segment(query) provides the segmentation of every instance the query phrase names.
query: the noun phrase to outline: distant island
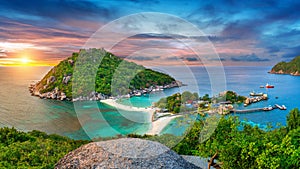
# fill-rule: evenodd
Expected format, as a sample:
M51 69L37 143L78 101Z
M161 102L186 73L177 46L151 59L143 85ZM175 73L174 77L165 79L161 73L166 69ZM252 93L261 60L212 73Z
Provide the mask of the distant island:
M296 57L291 61L289 62L280 62L275 65L271 70L269 73L276 74L289 74L295 76L300 76L300 56Z
M42 80L29 86L29 89L32 95L47 99L68 100L76 101L85 100L102 100L111 97L126 97L137 96L154 91L159 91L168 88L178 87L183 84L172 77L166 74L148 69L142 66L132 62L130 62L118 57L113 54L102 49L82 49L77 53L73 53L72 56L62 61L56 66L51 69ZM90 68L96 66L97 73L95 79L95 89L87 89L81 86L77 88L72 87L73 73L76 62L79 58L80 55L80 59L85 61L85 67L82 68L82 75L78 75L78 83L86 83L90 81L85 75L87 71L94 70ZM94 61L102 59L100 66ZM113 79L116 74L118 78ZM127 80L131 79L129 83ZM113 84L112 86L112 80L114 80Z

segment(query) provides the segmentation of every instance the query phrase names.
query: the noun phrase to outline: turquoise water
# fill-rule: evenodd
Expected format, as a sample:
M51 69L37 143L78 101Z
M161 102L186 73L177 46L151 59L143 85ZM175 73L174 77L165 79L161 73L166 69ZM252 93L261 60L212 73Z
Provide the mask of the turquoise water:
M28 85L34 81L38 81L49 71L50 67L0 67L0 127L7 126L26 131L33 130L40 130L49 133L54 133L67 136L76 139L85 139L101 137L111 137L120 134L125 134L134 133L141 134L147 131L151 124L144 122L149 118L147 113L140 112L120 112L115 109L114 108L100 103L92 104L92 102L82 102L82 106L79 106L79 110L75 111L73 103L65 101L45 100L31 96L28 90ZM130 120L135 118L135 121Z
M26 67L0 67L0 126L13 126L18 129L27 131L36 129L44 131L48 133L55 133L67 136L76 139L85 139L101 137L109 137L121 134L136 133L141 134L148 130L151 124L145 122L148 115L142 112L119 112L112 107L100 103L88 102L84 102L78 106L79 110L75 111L73 103L50 100L44 100L36 97L32 97L28 91L28 85L33 81L39 80L51 67L34 67L30 68ZM299 88L300 82L300 77L285 75L275 75L267 73L272 67L225 67L226 81L226 89L236 91L243 95L247 95L252 91L268 93L270 100L249 106L246 108L263 107L275 104L286 105L288 109L287 111L274 110L269 112L260 112L238 115L242 120L247 119L248 123L264 128L269 122L274 126L278 123L285 125L286 116L291 109L295 107L300 107L300 92ZM179 71L181 67L166 67L159 70L169 73L177 79L188 85L181 88L176 88L150 94L149 95L122 100L123 103L139 107L147 107L161 98L177 92L182 92L186 90L195 91L199 91L200 95L209 94L213 94L209 75L204 67L191 67L189 72L193 74L187 74L186 71ZM180 119L175 119L162 132L179 135L184 132L186 126L178 125ZM264 85L267 83L275 85L275 89L260 89L259 85ZM219 77L218 73L210 75Z
M267 73L272 67L224 67L226 80L226 90L232 90L237 92L241 95L248 96L251 91L268 93L269 100L250 105L245 108L243 105L234 105L238 109L243 109L263 107L276 104L287 106L287 110L283 111L278 109L267 112L258 112L243 114L231 114L239 117L243 121L251 125L255 125L264 128L269 124L275 127L279 125L286 125L286 116L290 110L296 107L300 108L300 77L296 76L271 74ZM192 76L180 71L171 71L176 78L187 84L193 84L179 89L173 89L156 94L153 94L149 96L144 96L123 101L126 105L130 103L134 106L149 106L153 102L157 101L161 96L170 95L177 92L181 92L187 90L193 91L197 85L200 95L209 94L211 96L217 94L212 92L212 83L209 79L209 75L204 67L190 67L191 71L197 82L196 85ZM175 134L182 133L183 127L175 124L179 123L175 120L164 129L163 133L170 133ZM260 88L261 85L265 85L267 83L271 84L276 87L273 89ZM173 67L169 69L179 69ZM218 77L218 73L214 75Z

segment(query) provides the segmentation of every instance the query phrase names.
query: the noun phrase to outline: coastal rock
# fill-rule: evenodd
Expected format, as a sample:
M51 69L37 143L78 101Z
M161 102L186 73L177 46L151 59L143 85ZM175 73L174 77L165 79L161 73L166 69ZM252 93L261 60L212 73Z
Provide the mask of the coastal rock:
M53 83L56 79L55 76L50 76L47 80L47 84Z
M59 98L61 101L65 100L67 98L65 93L63 92L61 92Z
M273 70L272 70L268 73L275 74L288 74L294 76L300 76L300 75L299 71L291 72L292 73L285 72L282 70L277 71Z
M63 77L62 83L63 82L64 84L68 84L69 80L70 82L71 76L70 75Z
M64 157L58 161L58 162L55 166L56 169L63 169L70 168L74 169L85 168L144 168L162 168L191 169L196 169L200 168L195 165L188 162L183 158L179 155L165 146L159 143L151 141L134 138L124 138L120 139L90 143L79 148L69 153Z
M271 73L276 74L284 74L283 70L275 71L276 70L271 70L270 74Z
M291 73L291 75L296 76L300 76L300 73L297 71L293 73Z
M74 65L74 61L71 59L69 59L68 62L72 67Z

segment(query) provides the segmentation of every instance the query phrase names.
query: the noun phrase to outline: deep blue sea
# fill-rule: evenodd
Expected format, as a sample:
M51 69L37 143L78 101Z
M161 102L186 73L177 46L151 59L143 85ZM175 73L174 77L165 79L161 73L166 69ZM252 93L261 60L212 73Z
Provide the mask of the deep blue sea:
M55 133L67 136L76 139L86 139L100 137L111 137L120 134L136 133L141 134L148 130L151 124L144 122L148 117L147 113L141 112L119 112L114 108L100 103L90 102L82 102L79 106L79 110L75 111L73 103L64 101L44 100L36 97L32 97L28 91L28 85L33 81L41 79L51 67L0 67L0 127L6 126L13 127L22 130L41 130L50 133ZM173 67L153 68L170 74L177 79L188 85L180 88L169 89L149 95L122 100L123 103L139 107L149 106L154 102L161 98L177 92L182 92L186 90L197 92L201 95L208 94L213 95L224 90L233 90L242 95L248 95L252 91L268 93L270 100L251 105L246 108L263 107L276 104L284 105L289 109L285 111L275 110L268 112L259 112L244 114L237 114L242 121L264 128L268 124L275 126L279 123L285 125L286 117L288 111L296 107L300 107L300 77L285 75L276 75L267 73L272 67L224 67L224 72L219 71L223 69L210 67L206 71L206 67L197 67ZM177 135L184 132L184 127L177 127L178 120L173 120L163 131L163 133L171 133ZM274 85L275 89L258 88L267 83ZM245 108L242 106L236 106L240 108Z

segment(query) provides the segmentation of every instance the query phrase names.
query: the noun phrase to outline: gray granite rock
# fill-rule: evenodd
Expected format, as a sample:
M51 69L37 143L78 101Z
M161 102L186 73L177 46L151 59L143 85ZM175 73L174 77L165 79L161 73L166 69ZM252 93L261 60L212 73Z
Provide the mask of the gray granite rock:
M161 168L170 169L197 169L201 168L197 166L188 162L183 158L179 155L165 146L159 143L151 141L134 138L124 138L120 139L90 143L79 148L69 153L58 162L55 167L57 169L78 169L85 168L83 169L118 168L149 169Z
M191 156L185 155L181 155L184 159L193 164L201 168L206 169L208 168L208 161L211 159L209 158L204 158L197 156ZM215 169L212 165L211 168L211 169Z

